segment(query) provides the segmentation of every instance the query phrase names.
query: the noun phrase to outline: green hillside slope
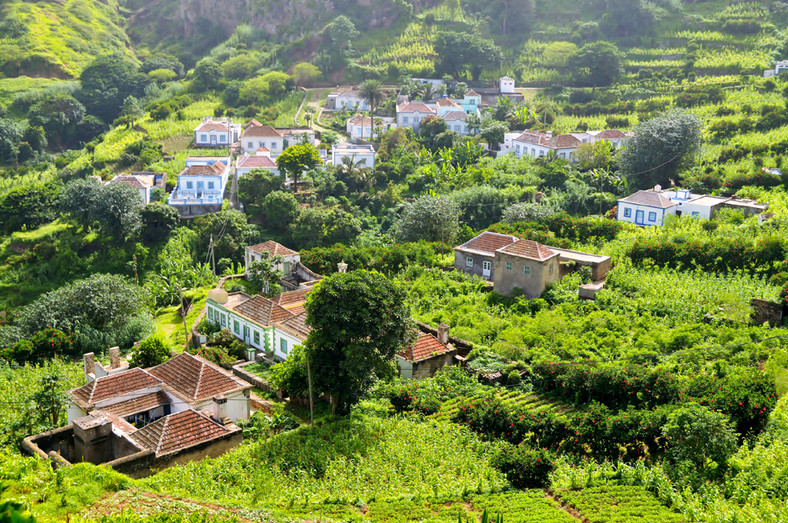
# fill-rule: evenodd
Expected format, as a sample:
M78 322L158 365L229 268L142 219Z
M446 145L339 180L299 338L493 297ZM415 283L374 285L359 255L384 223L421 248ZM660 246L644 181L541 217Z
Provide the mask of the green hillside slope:
M128 38L123 28L124 18L117 0L12 1L1 2L0 43L0 73L4 76L28 76L65 78L78 76L82 68L97 56L110 53L124 53L132 56Z

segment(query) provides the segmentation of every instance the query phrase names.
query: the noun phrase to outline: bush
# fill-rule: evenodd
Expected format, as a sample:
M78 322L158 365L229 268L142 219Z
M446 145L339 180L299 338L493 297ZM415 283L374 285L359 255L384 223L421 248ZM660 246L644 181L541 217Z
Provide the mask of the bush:
M221 331L220 325L207 319L207 317L203 317L203 319L199 322L197 326L197 330L201 333L207 336L217 333Z
M61 357L72 358L80 355L79 345L75 343L74 336L52 328L47 328L37 332L28 339L20 340L12 346L0 350L0 360L13 361L21 365L27 362L34 363L50 359L56 356Z
M170 358L170 349L161 337L157 336L152 336L141 342L137 347L132 349L129 366L133 368L136 367L146 368L155 366L165 362Z
M209 345L224 350L228 355L236 360L246 358L247 345L234 336L229 329L222 329L211 335L208 339Z
M546 450L540 449L533 449L523 446L506 445L494 456L491 462L493 466L502 472L510 483L517 489L536 488L544 488L548 483L549 475L555 468L555 455Z
M200 356L211 362L220 366L226 369L230 369L235 363L237 359L231 357L223 347L207 345L209 346L203 346L193 350L192 354Z

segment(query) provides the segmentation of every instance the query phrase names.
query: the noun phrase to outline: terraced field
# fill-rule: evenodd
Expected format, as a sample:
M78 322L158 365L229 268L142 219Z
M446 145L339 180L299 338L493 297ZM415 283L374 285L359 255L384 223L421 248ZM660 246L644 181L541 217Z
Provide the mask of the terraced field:
M556 492L556 497L564 503L569 505L588 521L592 523L629 523L634 521L669 523L686 523L687 518L660 504L656 498L642 487L632 486L619 486L609 485L578 490L562 490Z
M532 413L554 412L561 413L573 411L571 407L562 403L547 399L539 395L531 393L527 393L515 390L505 390L496 393L495 398L500 399L504 405ZM469 400L478 399L482 399L486 395L479 394L471 396L462 396L454 398L443 403L437 412L430 417L440 421L449 421L457 412L460 406L464 404Z

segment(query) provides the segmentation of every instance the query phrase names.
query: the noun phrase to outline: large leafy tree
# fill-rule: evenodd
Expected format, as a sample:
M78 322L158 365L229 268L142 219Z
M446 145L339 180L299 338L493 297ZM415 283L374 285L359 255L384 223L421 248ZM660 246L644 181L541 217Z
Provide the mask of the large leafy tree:
M287 147L277 158L277 166L286 176L290 175L293 181L293 192L298 192L298 178L304 171L315 168L323 163L317 149L310 144L306 143L300 143Z
M306 305L307 323L312 327L304 348L312 369L313 387L316 393L330 395L334 414L346 414L377 379L391 377L394 372L393 357L409 342L410 320L405 291L377 272L355 271L333 275L323 280L308 296Z
M199 61L196 65L192 75L192 87L197 91L211 90L217 88L220 82L223 78L223 71L221 67L216 61L211 58L206 57Z
M22 132L18 124L12 120L0 117L0 162L16 161L18 150L18 144L22 136Z
M302 210L291 228L293 241L301 248L311 248L319 246L328 246L336 243L351 244L361 232L361 224L356 217L340 208L316 207L311 207Z
M252 232L245 214L236 210L228 210L223 212L199 216L192 221L192 227L197 233L197 259L206 259L212 236L214 248L214 256L217 261L224 258L237 262L243 261L243 252Z
M666 454L679 476L700 474L720 477L725 471L728 460L735 453L737 446L737 435L730 420L723 414L699 405L691 405L677 410L669 415L668 423L664 426L663 431L670 445Z
M503 59L502 50L492 42L472 34L457 32L441 32L436 35L434 46L436 53L440 58L435 70L440 74L449 74L457 77L463 75L469 69L474 80L478 79L484 67L492 69L499 67Z
M114 183L104 185L92 179L73 181L66 185L61 195L60 202L61 210L69 215L86 229L92 226L98 226L101 231L119 241L125 241L135 238L139 232L142 225L141 211L143 206L137 190L124 184Z
M55 184L39 184L35 185L16 187L3 195L0 199L0 223L6 232L12 232L22 229L23 227L34 228L49 222L56 218L60 187Z
M90 114L94 115L106 122L110 122L119 116L124 102L129 96L140 98L144 97L145 87L151 82L147 75L138 72L134 65L127 61L124 57L115 55L100 57L87 66L80 75L81 89L78 97L85 106Z
M252 263L247 270L246 277L263 296L275 296L281 292L281 287L279 283L284 275L283 271L279 268L283 262L283 257L279 255L272 256L267 252L263 252L260 259Z
M40 127L44 129L47 139L61 150L65 146L73 145L77 137L78 127L86 116L86 108L74 97L64 94L53 94L43 99L32 106L27 114L31 126Z
M361 97L370 105L370 116L371 122L374 122L374 117L375 109L383 102L385 95L381 82L375 79L367 79L360 86L359 92ZM372 140L374 136L374 125L370 125L370 140Z
M618 81L623 71L622 62L623 56L614 44L607 42L595 42L583 46L568 59L568 67L573 71L578 82L596 87L610 85Z
M640 124L634 129L634 134L617 153L617 160L621 173L627 177L630 186L644 189L652 187L656 184L666 184L672 178L677 178L679 171L692 163L694 156L700 148L702 123L697 116L681 110L672 110Z
M406 205L399 219L395 225L394 234L398 240L404 242L424 240L429 241L439 241L445 243L453 242L459 231L459 221L461 213L461 208L454 200L443 196L435 196L424 195L412 203Z
M147 243L152 244L166 239L169 235L180 223L180 216L174 208L161 203L152 203L142 208L141 213L141 219L143 224L142 233L142 237Z
M273 191L264 198L261 205L261 210L267 226L272 229L281 231L286 229L298 216L298 202L293 194L282 191Z
M264 169L255 169L238 179L238 197L243 204L246 212L253 215L260 215L262 212L262 203L265 197L270 193L274 191L281 191L284 187L282 177L273 175L268 171Z

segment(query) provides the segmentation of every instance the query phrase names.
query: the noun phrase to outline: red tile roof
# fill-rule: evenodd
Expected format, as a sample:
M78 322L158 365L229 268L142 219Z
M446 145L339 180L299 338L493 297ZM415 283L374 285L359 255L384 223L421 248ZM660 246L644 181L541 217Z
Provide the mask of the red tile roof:
M445 114L442 118L446 121L466 121L467 115L464 111L460 110L454 110L456 111L451 111Z
M270 326L290 318L295 315L293 313L276 304L271 300L258 295L234 307L234 311L247 317L262 326Z
M468 96L470 96L479 97L480 95L472 89L471 89L465 93L466 98Z
M609 130L604 130L594 136L594 138L598 140L601 139L621 139L625 138L625 134L621 131L616 129L607 129Z
M251 250L258 253L268 252L273 256L278 255L285 256L298 255L298 252L288 248L277 242L269 240L265 242L247 247Z
M240 157L237 162L237 168L249 168L253 169L257 168L274 169L278 169L276 164L269 156L261 155L250 155L246 153Z
M131 433L130 437L145 447L155 452L156 456L180 451L227 435L240 429L227 427L215 421L202 413L190 409L166 416L142 428Z
M123 417L142 412L148 411L156 407L170 403L170 398L162 391L158 391L142 395L126 401L124 401L100 408L101 412L112 414L118 416Z
M448 98L442 98L436 101L436 105L441 107L445 106L450 107L455 107L461 109L462 109L462 106L452 100Z
M494 252L499 249L515 242L517 238L513 236L486 231L462 245L454 249L463 252L468 251L482 253L491 257L494 256Z
M433 335L421 332L415 343L411 346L403 350L399 355L409 361L416 362L428 359L435 356L441 355L454 349L450 346L444 345L436 338Z
M227 124L219 122L212 121L208 121L201 124L197 129L197 131L206 131L210 132L211 131L228 132L229 128Z
M672 201L658 192L651 190L641 190L625 198L618 200L620 202L629 203L664 209L675 206L677 204Z
M276 327L281 329L302 340L305 340L312 328L306 323L306 312L302 312L284 321L277 324Z
M226 167L223 162L217 162L211 165L195 165L187 167L181 172L179 176L215 176L222 177Z
M142 181L138 176L130 175L118 175L113 178L109 183L121 183L139 189L144 189L149 187L149 185Z
M244 137L269 137L280 138L284 135L277 130L270 126L256 125L249 125L245 130L243 134Z
M100 377L81 387L71 390L69 394L88 405L111 398L115 396L126 394L160 384L161 381L143 369L136 368L116 374Z
M204 359L187 353L181 353L164 363L150 369L149 372L175 391L191 401L196 401L212 397L219 394L225 394L238 389L251 388L249 384L237 378L232 378Z
M556 149L578 147L582 142L577 138L569 134L557 135L552 135L538 131L526 130L514 140L529 143L531 143L545 147Z
M544 260L559 255L547 247L539 243L532 240L527 240L521 239L513 243L500 249L503 252L528 258L538 260Z
M306 301L306 297L312 289L310 288L306 288L282 293L271 299L274 303L283 307L287 308L291 306L304 303Z
M417 112L427 114L435 114L435 110L434 110L425 104L420 102L410 102L403 105L397 109L397 113L410 113Z

